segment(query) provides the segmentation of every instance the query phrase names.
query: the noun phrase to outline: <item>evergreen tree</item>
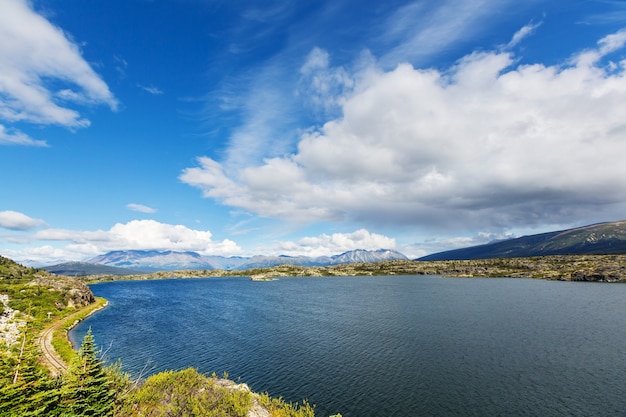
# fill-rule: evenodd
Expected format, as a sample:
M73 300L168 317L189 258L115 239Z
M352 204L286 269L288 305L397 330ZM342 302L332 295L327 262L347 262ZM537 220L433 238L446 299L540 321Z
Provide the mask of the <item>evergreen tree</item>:
M62 390L63 416L70 416L74 417L91 416L105 417L113 416L113 408L115 393L111 388L111 383L102 363L98 358L95 342L90 328L83 341L77 357L68 370L65 376L65 382Z
M60 381L50 377L37 361L37 349L34 343L30 342L26 346L20 361L16 379L12 378L19 363L16 357L13 361L6 361L5 365L11 364L11 379L3 378L4 385L0 389L0 416L18 416L22 417L41 416L58 416L58 410L60 399Z

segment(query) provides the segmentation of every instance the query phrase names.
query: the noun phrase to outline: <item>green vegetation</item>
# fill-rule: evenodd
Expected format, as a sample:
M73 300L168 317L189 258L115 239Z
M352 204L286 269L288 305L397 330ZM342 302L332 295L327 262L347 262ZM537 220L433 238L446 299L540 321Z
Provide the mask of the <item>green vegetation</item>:
M219 417L254 416L314 417L313 407L307 403L295 404L251 392L246 385L198 373L195 369L162 372L142 381L132 381L129 375L122 371L121 363L105 366L99 356L93 336L89 330L78 352L74 352L67 340L67 330L92 311L103 306L106 300L94 298L90 290L83 282L67 277L57 277L38 269L26 268L0 255L0 295L8 297L7 309L20 326L15 328L19 337L13 342L8 338L0 338L0 417L30 416L70 417L93 416L127 417L132 416L212 416ZM54 378L44 366L37 338L45 327L54 328L53 345L66 362L70 363L69 370Z
M14 355L3 354L0 360L0 408L0 416L4 417L15 416L57 416L62 415L57 411L61 396L61 381L50 378L46 372L37 361L38 355L34 344L25 344L26 348L18 354Z
M314 417L314 408L312 407L305 401L301 404L286 403L280 398L271 398L266 394L262 394L258 402L264 407L269 410L272 416L281 417ZM342 417L339 414L338 417Z
M115 393L108 375L98 357L94 339L90 328L84 339L78 354L67 372L63 377L63 384L61 390L63 403L60 407L71 415L80 416L99 416L106 417L113 416Z
M81 321L89 315L105 306L107 302L104 298L99 297L95 297L96 301L87 307L82 309L79 314L73 314L70 318L63 321L58 330L54 332L52 343L53 347L62 359L67 363L71 363L75 358L77 353L73 348L68 338L68 332L77 322Z
M142 383L133 382L128 375L122 372L119 365L105 367L98 356L93 336L89 330L77 355L66 373L57 378L50 377L37 361L37 352L32 344L23 354L16 356L3 355L0 364L0 417L17 416L40 416L79 417L86 416L119 417L211 416L220 417L247 417L250 410L264 410L274 417L314 417L314 409L306 402L299 404L286 403L282 400L251 392L245 384L236 384L232 381L202 374L191 368L179 371L166 371L151 376Z
M6 294L9 298L9 307L20 312L20 317L24 320L28 319L30 327L34 331L42 329L45 324L52 320L69 315L78 308L91 304L94 300L94 296L85 283L71 278L54 276L40 269L28 268L18 264L7 258L0 256L0 294Z
M0 371L0 379L3 387L0 391L0 416L112 416L114 392L109 389L108 378L101 363L97 358L97 354L92 336L88 334L76 359L66 374L58 378L52 378L38 362L38 354L35 344L26 344L26 349L18 355L3 355Z
M204 376L192 368L176 372L172 371L162 372L148 378L141 387L133 391L127 398L121 409L121 415L128 416L168 416L172 415L193 416L222 416L245 417L253 404L252 394L248 390L231 389L219 386L216 379Z

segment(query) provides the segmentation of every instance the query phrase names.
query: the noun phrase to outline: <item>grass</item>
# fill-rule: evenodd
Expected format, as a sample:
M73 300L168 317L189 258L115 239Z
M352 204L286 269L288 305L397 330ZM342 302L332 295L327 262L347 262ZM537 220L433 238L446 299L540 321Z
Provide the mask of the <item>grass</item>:
M273 417L315 417L314 410L314 406L312 406L305 400L301 403L287 403L281 398L272 398L266 393L260 395L259 400L259 404L268 410Z
M62 320L57 329L54 331L52 339L52 345L59 355L66 363L70 363L76 355L76 352L73 348L68 338L68 331L76 325L76 324L106 305L107 301L106 299L100 297L96 297L96 302L84 307L77 312ZM53 324L51 325L55 326L58 324Z

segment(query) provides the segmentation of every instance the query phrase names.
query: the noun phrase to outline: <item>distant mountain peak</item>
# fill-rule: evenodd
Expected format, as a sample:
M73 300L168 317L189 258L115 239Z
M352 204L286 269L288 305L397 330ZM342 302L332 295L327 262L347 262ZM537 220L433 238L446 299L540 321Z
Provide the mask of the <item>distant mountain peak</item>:
M257 255L249 257L240 257L204 256L194 252L177 252L169 250L162 251L150 250L121 250L111 251L88 260L87 263L135 269L145 271L199 269L217 269L240 270L289 264L304 266L326 266L347 263L374 262L385 260L408 259L406 256L394 250L386 249L370 250L358 249L327 257L323 256L319 257L295 256L283 255L275 256Z

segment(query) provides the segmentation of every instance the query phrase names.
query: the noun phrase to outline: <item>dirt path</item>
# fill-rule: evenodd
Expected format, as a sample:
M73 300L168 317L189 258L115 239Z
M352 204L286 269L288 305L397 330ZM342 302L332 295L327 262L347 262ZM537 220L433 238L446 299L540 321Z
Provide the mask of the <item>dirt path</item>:
M64 372L68 366L60 357L52 345L53 336L55 331L59 329L63 320L60 320L44 330L41 334L38 343L43 354L42 359L43 364L50 370L52 376L54 377Z
M42 331L37 342L43 354L42 358L42 362L50 371L53 377L60 375L68 369L68 365L60 356L53 347L52 342L55 332L61 330L64 323L74 320L73 328L81 320L98 311L106 307L109 303L105 300L102 305L102 301L98 301L99 306L90 305L83 308L70 315L54 321ZM271 417L270 412L258 403L258 394L253 394L253 405L248 411L247 417ZM229 389L242 390L250 392L250 388L245 384L238 384L229 380L219 380L218 385L225 387ZM86 310L88 312L85 316Z
M53 377L67 371L68 365L60 356L53 347L52 342L55 332L61 330L64 323L70 321L74 321L73 327L82 319L83 319L107 306L108 302L97 301L98 305L91 305L84 307L68 316L58 319L53 322L41 332L37 342L42 352L42 362L50 371Z

